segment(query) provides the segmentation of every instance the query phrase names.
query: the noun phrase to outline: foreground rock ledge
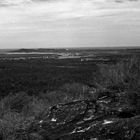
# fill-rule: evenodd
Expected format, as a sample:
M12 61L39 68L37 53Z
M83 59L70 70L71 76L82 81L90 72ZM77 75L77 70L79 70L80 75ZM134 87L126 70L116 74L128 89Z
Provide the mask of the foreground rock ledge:
M115 102L113 98L105 97L102 98L97 100L98 101L92 100L78 100L68 103L63 104L59 104L55 106L53 106L47 111L45 111L38 117L27 127L23 129L17 130L17 139L26 140L140 140L140 115L136 114L134 108L128 105L124 102L125 103L119 103L119 100Z

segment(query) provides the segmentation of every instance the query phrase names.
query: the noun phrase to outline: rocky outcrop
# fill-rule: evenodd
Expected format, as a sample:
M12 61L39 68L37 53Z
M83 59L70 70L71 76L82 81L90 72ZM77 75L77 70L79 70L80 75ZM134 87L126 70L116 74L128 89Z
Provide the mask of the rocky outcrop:
M30 125L23 129L17 130L17 139L20 138L26 140L26 139L31 140L140 140L140 115L136 114L135 108L120 101L119 103L120 97L116 99L115 103L114 98L108 96L104 96L96 100L75 100L75 101L63 104L59 104L51 107L48 111L45 111L33 121Z

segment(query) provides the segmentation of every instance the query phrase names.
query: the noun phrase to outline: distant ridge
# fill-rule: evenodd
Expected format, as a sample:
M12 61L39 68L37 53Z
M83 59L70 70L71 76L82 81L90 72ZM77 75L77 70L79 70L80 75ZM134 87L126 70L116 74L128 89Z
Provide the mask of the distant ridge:
M15 53L25 53L40 52L53 52L51 51L59 52L71 50L71 51L74 50L108 50L106 51L113 50L111 51L115 50L119 50L117 51L122 50L129 50L140 51L140 47L139 46L136 46L132 47L89 47L75 48L32 48L34 49L29 48L29 49L24 48L11 50L8 50L8 52Z
M53 48L55 49L47 48L43 48L33 49L29 49L21 48L23 49L12 50L9 52L14 53L26 53L39 52L50 52L55 51L58 52L65 51L68 49L57 49Z

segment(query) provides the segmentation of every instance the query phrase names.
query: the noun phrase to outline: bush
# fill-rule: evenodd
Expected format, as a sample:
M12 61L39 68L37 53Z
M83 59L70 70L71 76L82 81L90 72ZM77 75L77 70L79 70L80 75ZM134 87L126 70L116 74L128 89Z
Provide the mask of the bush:
M34 121L35 117L39 115L40 113L44 111L44 110L47 106L46 105L42 100L37 97L32 96L32 97L23 92L20 92L13 95L9 95L4 98L0 101L0 137L5 140L16 140L17 134L17 130L23 129L23 130L29 127L32 122Z
M140 71L140 59L136 57L134 57L130 59L130 60L118 62L117 64L113 65L100 65L100 72L98 77L96 77L96 82L100 85L105 88L111 88L115 87L119 89L117 90L122 90L131 89L137 91L140 89Z
M66 94L67 98L74 100L75 99L84 99L88 97L89 87L86 85L79 83L72 83L70 84L68 83L64 85L59 89Z
M139 105L140 97L140 58L138 57L132 57L132 58L126 61L122 61L117 63L118 64L112 65L100 65L100 72L99 77L96 77L96 83L101 86L100 87L111 90L115 90L119 92L126 92L127 94L128 101L131 105L135 105L137 108L137 110L140 110L140 103Z
M10 94L1 100L0 105L0 107L1 113L7 111L7 110L11 110L11 111L20 113L25 105L26 105L30 102L31 98L32 97L28 96L25 92L19 92L15 94Z
M46 100L42 98L42 99L38 97L34 96L33 95L29 103L23 107L23 109L21 113L22 113L22 114L25 118L30 117L34 117L34 118L44 111L45 110L47 110L48 109L50 105L49 105L47 101L46 103Z

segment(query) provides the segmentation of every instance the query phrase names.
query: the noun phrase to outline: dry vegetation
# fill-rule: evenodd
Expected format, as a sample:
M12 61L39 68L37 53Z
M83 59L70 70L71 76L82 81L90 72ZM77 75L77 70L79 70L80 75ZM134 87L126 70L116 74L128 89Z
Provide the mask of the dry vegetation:
M127 93L126 99L126 103L129 104L134 107L136 111L136 115L139 115L140 111L140 64L139 58L133 58L127 61L123 61L116 64L110 65L103 64L98 67L100 67L100 71L97 77L93 77L96 88L96 92L93 93L99 95L95 98L94 95L91 95L90 91L90 87L87 85L82 84L78 83L66 84L61 87L57 90L43 93L43 92L39 93L39 95L28 95L27 93L23 92L19 92L14 94L10 94L2 99L1 98L0 105L0 133L1 139L8 140L26 140L25 136L25 134L23 139L21 134L19 138L19 136L22 132L18 130L24 129L28 129L28 128L35 120L40 118L42 113L43 114L48 111L49 107L60 103L66 103L74 100L78 100L89 99L94 98L97 100L98 98L103 96L105 90L114 91L114 90L119 93ZM39 140L42 139L38 136L33 137L29 139L34 140L35 138Z

